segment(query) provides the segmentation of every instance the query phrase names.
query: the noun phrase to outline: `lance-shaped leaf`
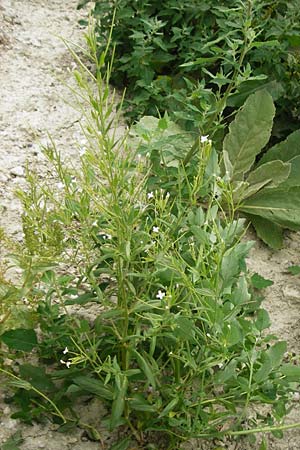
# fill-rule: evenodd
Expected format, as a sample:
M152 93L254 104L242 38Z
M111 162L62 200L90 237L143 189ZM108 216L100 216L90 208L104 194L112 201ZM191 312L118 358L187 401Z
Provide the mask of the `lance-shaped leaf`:
M284 228L288 228L294 230L300 230L300 187L297 186L289 189L263 189L251 198L246 199L242 206L240 208L241 211L263 217L264 218Z
M235 120L230 124L229 131L224 140L223 147L223 151L227 152L232 168L232 181L242 180L245 173L246 174L254 163L256 157L267 143L270 137L274 117L275 113L275 109L271 95L267 91L263 90L250 95L241 111L236 115Z
M263 156L260 160L258 164L260 166L268 162L276 160L280 160L284 162L288 162L292 159L300 155L300 130L297 130L289 135L285 140L277 144L268 150Z
M125 407L126 396L128 387L128 380L126 376L122 374L120 374L120 386L118 387L116 383L115 390L115 394L111 409L110 428L112 430L118 426L119 426Z
M249 187L245 191L243 197L245 199L253 195L265 186L268 188L273 188L277 187L286 180L289 176L291 169L291 163L283 163L282 161L276 160L262 165L250 173L246 181L249 183Z

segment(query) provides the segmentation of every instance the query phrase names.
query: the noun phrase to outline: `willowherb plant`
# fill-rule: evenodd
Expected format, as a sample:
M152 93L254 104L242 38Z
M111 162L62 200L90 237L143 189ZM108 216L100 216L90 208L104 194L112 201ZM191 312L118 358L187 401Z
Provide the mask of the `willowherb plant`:
M270 323L267 312L262 308L247 275L245 260L252 243L239 240L244 232L244 222L225 215L220 200L227 185L221 182L217 155L208 137L202 136L191 164L185 165L184 160L190 148L190 137L167 118L143 118L129 134L123 130L121 138L118 129L120 113L114 111L114 96L109 85L111 65L106 62L106 52L97 57L96 36L91 32L87 37L90 50L88 56L96 69L93 73L75 56L81 68L75 72L80 107L84 116L83 131L87 140L86 149L76 169L67 168L54 144L44 149L57 177L56 188L46 180L40 181L28 172L29 189L20 195L23 201L25 238L23 249L15 256L23 270L23 282L16 289L20 298L26 296L36 326L7 327L0 337L9 350L2 349L2 370L16 389L12 399L20 409L12 415L27 421L39 420L42 412L51 413L61 429L76 425L85 426L94 439L102 438L92 424L83 424L72 405L78 397L88 394L99 398L108 407L103 422L111 430L121 430L128 434L118 445L125 450L134 441L144 448L177 448L180 442L196 436L206 438L241 435L261 431L277 432L289 426L282 425L291 393L297 388L300 369L293 361L282 363L287 344L266 333ZM35 348L41 365L21 363L17 369L5 367L4 357L14 359L30 353ZM268 415L248 418L248 408L268 404ZM87 110L82 106L82 99L90 106ZM45 370L45 363L51 363L51 370Z

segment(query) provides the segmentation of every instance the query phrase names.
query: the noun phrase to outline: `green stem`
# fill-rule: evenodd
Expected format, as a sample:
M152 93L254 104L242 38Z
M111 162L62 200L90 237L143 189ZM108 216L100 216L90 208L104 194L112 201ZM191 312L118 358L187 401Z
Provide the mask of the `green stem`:
M251 6L251 2L248 2L246 22L247 24L244 31L244 45L241 52L236 69L234 71L231 83L227 87L225 92L218 102L217 108L213 114L212 114L206 127L206 132L209 133L212 126L217 117L222 114L226 106L227 100L232 91L236 85L237 79L246 55L251 47L251 42L248 42L247 30L250 28L251 16L252 10ZM193 145L188 153L184 159L183 164L186 165L188 164L196 152L196 151L199 146L199 138L198 136Z
M58 416L62 419L65 424L67 421L63 414L51 399L44 394L44 393L40 391L36 388L30 383L28 381L28 385L30 385L30 389L37 393L39 395L47 401L53 408ZM21 378L8 371L7 371L4 369L0 368L0 372L1 372L19 381L24 382Z
M282 425L272 426L268 426L236 431L230 431L230 430L218 433L205 433L193 436L193 438L210 438L214 437L235 436L240 436L261 433L267 433L275 431L285 431L293 429L300 428L300 422L295 422L297 423Z

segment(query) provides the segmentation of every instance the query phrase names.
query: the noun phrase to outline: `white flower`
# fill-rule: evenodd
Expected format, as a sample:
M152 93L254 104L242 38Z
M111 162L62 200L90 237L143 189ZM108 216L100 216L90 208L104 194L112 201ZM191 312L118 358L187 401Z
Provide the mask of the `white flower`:
M152 229L153 233L159 233L159 227L155 226L154 225Z
M150 192L147 194L147 198L150 199L154 198L154 194L152 190L151 192Z
M68 347L65 347L64 352L63 350L63 354L67 354L68 352Z
M112 235L110 234L106 234L106 239L111 240L112 239Z
M98 225L98 223L96 219L92 224L93 227L97 227Z
M63 189L65 185L64 184L63 182L58 182L56 186L57 186L58 189Z
M156 298L157 298L161 300L165 297L165 294L166 296L165 292L164 292L160 290L159 290L156 296Z
M60 363L66 365L67 368L70 368L71 362L72 361L67 361L65 362L64 360L60 360Z
M209 138L208 140L209 136L207 135L203 136L200 137L200 142L203 143L208 142Z

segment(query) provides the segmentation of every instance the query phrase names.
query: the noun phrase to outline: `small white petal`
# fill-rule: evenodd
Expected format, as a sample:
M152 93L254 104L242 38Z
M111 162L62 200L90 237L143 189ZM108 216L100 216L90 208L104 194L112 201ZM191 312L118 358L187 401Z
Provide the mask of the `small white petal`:
M203 143L207 142L209 139L208 140L209 136L207 135L203 136L200 137L200 142Z
M154 225L152 229L153 233L159 233L159 227L155 226Z
M156 296L156 298L157 298L161 300L165 297L165 294L166 296L165 292L164 292L160 290L159 290Z
M66 367L69 368L70 368L71 362L69 361L66 362Z
M154 194L152 191L147 194L147 198L150 199L154 198Z
M65 347L64 352L63 350L63 354L67 354L68 352L68 347Z

